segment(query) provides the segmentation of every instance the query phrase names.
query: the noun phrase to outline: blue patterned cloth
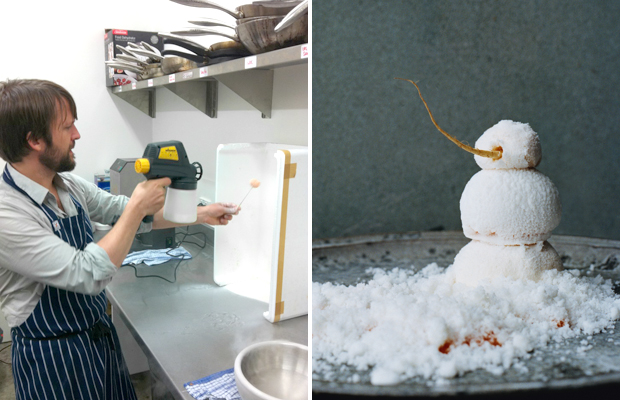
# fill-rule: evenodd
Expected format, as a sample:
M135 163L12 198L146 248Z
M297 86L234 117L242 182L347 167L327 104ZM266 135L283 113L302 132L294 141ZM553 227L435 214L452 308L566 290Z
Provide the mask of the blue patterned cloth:
M240 400L241 398L238 392L234 376L234 369L231 368L188 383L184 384L185 388L191 396L198 400L218 400L222 399L229 400Z
M178 248L170 249L146 250L134 252L127 255L122 264L122 265L126 265L130 264L135 265L142 263L144 263L150 266L161 264L171 260L175 260L182 259L186 260L192 258L191 254L180 245Z

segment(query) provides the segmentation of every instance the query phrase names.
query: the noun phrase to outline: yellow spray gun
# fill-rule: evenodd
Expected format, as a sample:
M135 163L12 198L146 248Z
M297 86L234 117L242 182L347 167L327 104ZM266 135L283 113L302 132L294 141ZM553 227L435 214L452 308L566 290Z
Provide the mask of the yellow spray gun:
M183 145L180 141L165 141L148 144L142 158L135 160L135 172L144 174L147 179L153 179L166 177L170 178L172 182L167 191L163 215L166 220L177 223L192 223L197 220L197 182L202 176L202 166L199 162L190 163ZM152 222L152 216L146 216L144 222Z

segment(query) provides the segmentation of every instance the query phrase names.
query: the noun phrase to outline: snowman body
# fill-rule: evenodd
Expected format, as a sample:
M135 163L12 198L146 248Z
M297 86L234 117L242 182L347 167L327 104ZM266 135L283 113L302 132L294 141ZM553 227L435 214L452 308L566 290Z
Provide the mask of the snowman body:
M482 169L472 177L465 187L460 202L461 217L464 235L472 240L457 254L452 268L456 281L471 286L476 286L484 280L491 280L497 277L508 277L514 279L538 280L543 272L550 269L562 269L561 259L553 247L546 241L561 220L561 205L558 190L549 178L535 169L541 159L541 148L538 136L527 124L504 120L487 130L478 140L475 147L482 150L502 150L502 157L497 160L475 156L476 161Z

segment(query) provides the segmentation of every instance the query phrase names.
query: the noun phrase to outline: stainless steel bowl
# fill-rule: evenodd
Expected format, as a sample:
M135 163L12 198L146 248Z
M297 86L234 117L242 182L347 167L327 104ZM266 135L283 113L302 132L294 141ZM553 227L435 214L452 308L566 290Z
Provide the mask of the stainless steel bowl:
M234 370L237 387L242 400L308 400L308 347L300 344L282 341L268 341L251 345L240 352L235 361Z

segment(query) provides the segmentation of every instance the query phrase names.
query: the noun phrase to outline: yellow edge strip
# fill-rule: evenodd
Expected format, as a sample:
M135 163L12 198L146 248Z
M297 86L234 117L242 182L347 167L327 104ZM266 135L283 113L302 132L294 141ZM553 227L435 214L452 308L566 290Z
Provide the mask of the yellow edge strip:
M289 179L294 178L296 174L296 164L291 164L291 153L287 150L281 150L285 156L285 164L283 180L282 205L280 231L278 258L278 265L276 289L275 310L274 322L278 322L280 320L280 316L284 313L284 305L282 301L282 291L283 277L284 263L285 243L288 205L289 189Z

